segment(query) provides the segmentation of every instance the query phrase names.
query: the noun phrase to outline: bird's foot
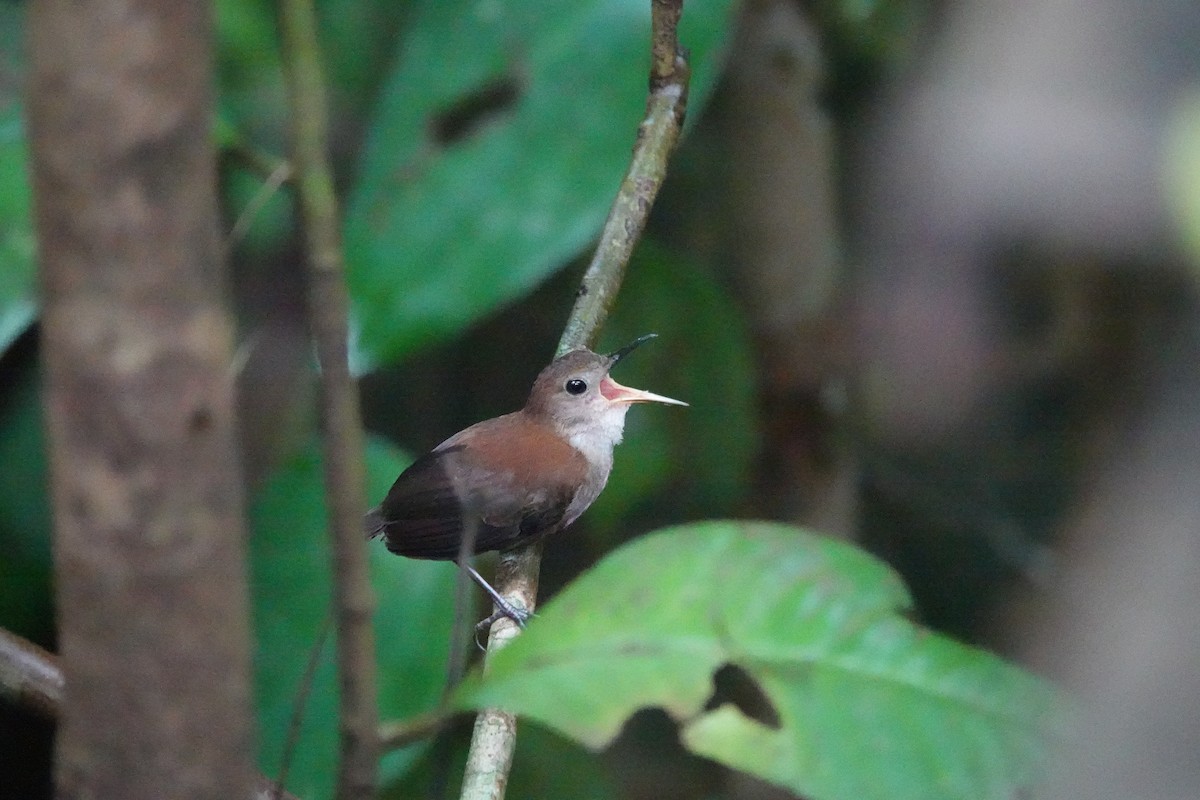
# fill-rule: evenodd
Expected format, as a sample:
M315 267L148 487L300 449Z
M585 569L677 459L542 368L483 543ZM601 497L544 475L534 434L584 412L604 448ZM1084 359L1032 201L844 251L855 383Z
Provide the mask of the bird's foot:
M528 620L534 615L530 612L516 607L501 599L496 605L496 610L489 616L479 622L476 626L477 633L488 630L492 624L501 619L507 618L513 621L519 628L524 629Z
M525 630L527 621L535 615L527 610L517 608L505 600L502 605L497 602L496 609L491 615L477 623L475 627L475 638L477 646L482 650L486 650L486 646L480 641L480 637L485 636L493 624L499 620L505 618L512 620L520 629Z
M500 619L506 617L512 620L520 629L524 629L528 620L534 614L524 608L519 608L511 603L485 580L470 564L460 563L460 567L483 589L493 602L495 610L493 614L478 623L475 629L476 642L479 646L479 636L484 632L490 629L491 625Z

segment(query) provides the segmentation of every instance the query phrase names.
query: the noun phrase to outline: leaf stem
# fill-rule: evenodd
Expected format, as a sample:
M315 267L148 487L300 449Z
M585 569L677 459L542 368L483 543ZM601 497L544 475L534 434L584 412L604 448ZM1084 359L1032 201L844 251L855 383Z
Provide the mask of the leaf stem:
M645 116L640 125L631 162L606 221L596 251L584 275L558 347L558 354L594 343L619 290L629 258L644 229L649 213L666 173L668 160L680 135L686 110L689 70L685 55L679 47L677 30L683 0L652 0L652 34L650 87ZM482 711L477 717L463 779L462 800L500 800L504 795L516 740L516 716L495 708ZM501 554L495 584L501 594L511 603L533 611L536 601L542 547L541 542ZM492 624L484 667L494 654L520 633L519 628L506 617Z

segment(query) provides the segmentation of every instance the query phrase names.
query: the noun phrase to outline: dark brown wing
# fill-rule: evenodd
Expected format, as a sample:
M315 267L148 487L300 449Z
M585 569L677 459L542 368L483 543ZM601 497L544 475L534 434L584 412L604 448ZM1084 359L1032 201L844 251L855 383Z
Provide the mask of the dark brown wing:
M399 476L380 505L367 514L363 524L368 537L383 535L389 551L409 557L444 560L453 560L458 557L460 539L463 528L461 505L447 471L448 461L460 447L433 451L420 458Z
M494 435L505 417L475 425L424 456L401 474L380 506L367 515L365 525L368 536L383 534L389 551L412 558L457 560L464 534L474 535L473 553L508 549L556 530L579 488L578 472L587 468L582 456L561 439L537 428L527 430L525 440L533 443L529 452L514 455L505 437ZM519 420L507 419L510 431ZM470 449L461 441L470 435Z

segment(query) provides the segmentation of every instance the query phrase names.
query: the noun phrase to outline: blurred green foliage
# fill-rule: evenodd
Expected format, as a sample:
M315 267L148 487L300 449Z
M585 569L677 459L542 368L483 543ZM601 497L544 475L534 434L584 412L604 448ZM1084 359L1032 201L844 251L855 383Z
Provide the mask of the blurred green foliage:
M883 77L899 63L910 61L919 48L922 23L929 15L934 4L927 0L814 0L810 7L822 34L822 46L829 64L826 77L826 94L832 111L841 114L851 112L860 104Z
M266 775L277 775L292 712L301 697L302 677L329 614L330 561L319 449L315 442L282 467L253 502L251 556L254 617L257 643L255 681L259 716L261 763ZM380 708L386 718L404 718L436 707L447 685L446 663L454 617L454 565L395 558L376 542L371 548L371 575L379 602L375 616ZM288 788L301 797L328 797L332 792L338 745L337 689L332 642L326 640L311 692L304 698L303 721L289 773ZM368 488L371 496L382 496L409 460L381 441L370 440L367 449ZM423 743L389 754L381 769L386 780L404 773L428 743Z
M458 0L318 0L329 93L333 156L345 209L344 233L354 317L353 351L359 371L385 368L430 346L462 337L485 316L500 314L588 250L622 176L644 104L648 56L649 1L593 0L530 5ZM570 597L676 611L699 586L707 591L673 625L695 624L708 661L657 665L645 701L697 711L711 692L711 672L723 659L744 664L787 717L784 732L767 733L723 710L692 719L684 734L695 751L821 797L842 797L820 781L863 773L850 759L842 695L860 696L851 713L868 716L900 768L913 770L909 787L931 780L929 766L958 770L953 736L945 749L907 750L893 738L908 726L969 725L975 738L1006 752L978 769L1020 767L1033 740L1002 719L973 715L972 704L1011 699L1015 721L1046 697L1040 686L983 654L933 639L894 616L905 597L892 576L860 555L795 533L763 532L710 548L712 528L696 527L645 543L624 587L613 589L602 569L573 589L530 629L529 648L571 635ZM722 282L688 256L650 241L640 247L603 340L613 348L651 330L663 337L620 368L620 381L689 401L690 409L640 409L631 414L610 486L585 521L606 541L656 522L666 493L674 519L730 514L747 505L759 430L753 353L744 318ZM43 638L51 626L49 520L36 370L10 346L35 319L34 243L20 101L23 5L0 4L0 351L6 351L0 411L0 625ZM263 485L252 502L252 577L256 637L255 680L263 771L275 774L306 664L319 639L330 591L319 455L305 439ZM286 114L273 4L260 0L217 0L219 186L229 224L260 195L267 169L286 153ZM404 717L436 707L442 696L453 613L454 567L394 558L372 545L381 706L384 717ZM512 785L514 797L616 797L595 758L555 735L523 729ZM331 642L326 641L307 702L288 787L305 798L329 796L338 736ZM829 649L767 663L747 657L758 646L815 647L805 631L775 624L798 608L836 633L837 624L874 624L857 659L881 658L878 675L829 680ZM688 0L680 33L694 68L688 119L699 116L719 73L735 10L733 0ZM831 36L857 64L883 57L916 3L817 3ZM268 198L232 251L236 271L294 259L296 225L287 188ZM427 796L424 783L445 740L390 754L383 768L397 796ZM408 459L374 440L366 454L371 499L379 499ZM696 612L701 606L719 614L763 615L744 643ZM821 780L800 771L803 737L824 733ZM939 678L912 665L971 678L970 687L935 709ZM662 617L623 618L613 610L639 647ZM763 580L804 562L806 583L785 582L775 597ZM609 704L605 737L632 711L630 705ZM822 712L802 725L791 717L801 700ZM718 578L722 604L707 606ZM997 682L986 691L977 687L980 674ZM594 692L593 703L611 703L611 693ZM565 317L570 295L553 299ZM572 644L577 657L595 642ZM715 580L697 583L701 567ZM909 660L885 662L896 651Z
M509 6L429 0L418 4L399 44L399 56L379 98L347 203L345 238L351 291L354 299L355 355L360 370L397 360L415 348L455 334L485 314L527 292L577 254L595 237L622 177L644 105L648 70L649 4L609 0ZM699 0L689 4L680 35L692 51L694 108L698 110L715 79L718 47L729 30L730 0Z
M1194 91L1182 96L1176 103L1167 134L1162 171L1166 198L1176 221L1181 241L1189 252L1194 270L1200 270L1200 92Z
M602 352L612 350L649 331L660 336L619 367L617 378L623 383L689 402L688 410L652 407L633 409L627 418L625 440L616 451L615 463L607 488L587 514L588 527L605 535L644 516L652 525L657 522L646 506L669 491L673 493L672 514L693 518L729 514L744 502L759 441L754 354L746 324L722 285L709 273L684 256L651 241L642 242L631 261L620 299L604 331Z
M52 625L50 590L51 563L49 503L47 493L47 467L43 444L42 425L43 418L39 400L38 376L30 358L20 357L20 363L8 365L0 394L0 501L0 611L0 626L41 642L48 641Z
M0 354L32 323L36 315L34 295L34 238L32 229L30 192L25 164L27 159L21 99L23 51L23 5L5 3L0 5Z

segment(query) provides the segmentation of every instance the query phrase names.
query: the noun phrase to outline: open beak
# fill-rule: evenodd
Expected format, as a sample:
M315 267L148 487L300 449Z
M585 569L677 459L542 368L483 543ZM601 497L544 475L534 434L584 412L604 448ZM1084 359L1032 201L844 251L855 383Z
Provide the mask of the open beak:
M599 388L601 395L611 402L631 404L635 403L650 402L683 406L689 406L686 402L677 400L649 392L621 385L609 376L606 375L601 381Z
M637 389L621 385L607 374L601 381L599 389L602 396L611 402L628 404L650 402L683 406L689 406L685 402ZM611 359L610 368L642 344L658 336L652 333L643 336L607 356Z
M611 359L610 368L623 358L642 344L652 339L657 338L657 334L651 333L642 336L607 356Z

